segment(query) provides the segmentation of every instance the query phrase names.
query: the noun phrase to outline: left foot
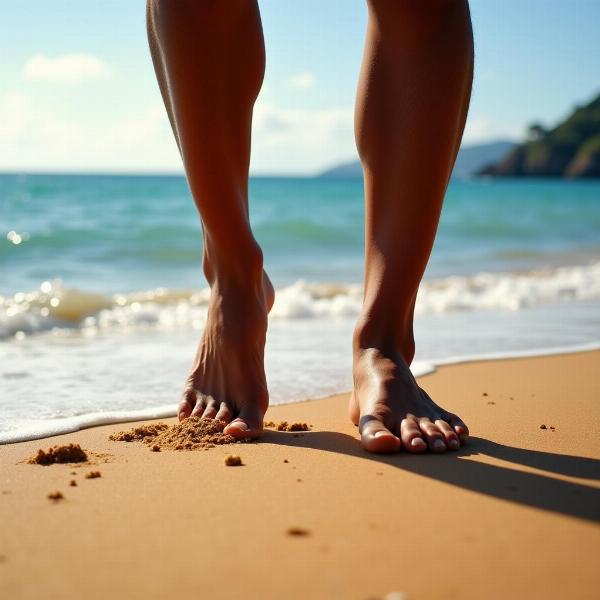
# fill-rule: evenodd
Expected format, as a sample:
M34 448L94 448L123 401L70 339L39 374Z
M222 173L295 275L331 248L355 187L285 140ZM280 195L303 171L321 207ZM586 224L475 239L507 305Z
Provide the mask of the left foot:
M459 417L438 406L417 383L401 352L385 350L375 347L355 348L353 364L354 387L349 408L350 419L359 429L362 445L368 451L382 453L398 451L402 448L411 453L422 453L428 450L435 453L442 453L448 450L456 450L468 439L468 428Z
M223 284L213 279L206 323L192 370L187 380L177 414L180 420L193 416L212 419L218 419L227 423L224 432L240 439L255 438L261 435L263 428L263 418L268 405L268 393L263 361L268 312L271 308L274 300L274 292L271 282L261 268L261 274L257 276L247 276L243 284L239 282Z

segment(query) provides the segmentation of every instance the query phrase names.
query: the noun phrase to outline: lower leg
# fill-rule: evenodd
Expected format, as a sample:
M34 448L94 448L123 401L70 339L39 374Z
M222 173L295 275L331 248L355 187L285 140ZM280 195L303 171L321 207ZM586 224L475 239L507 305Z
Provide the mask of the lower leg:
M185 0L149 0L147 12L149 42L159 85L183 161L190 189L202 220L204 243L203 269L212 289L205 329L179 408L179 417L199 416L222 419L230 423L225 431L240 437L256 436L262 429L262 419L268 403L263 357L268 313L273 302L273 289L262 268L262 254L250 228L247 197L252 109L264 75L264 46L259 12L255 0L211 0L200 2Z
M417 291L431 252L444 196L463 131L471 89L473 61L472 36L467 0L429 0L418 2L403 0L371 0L365 53L356 105L356 136L365 176L366 220L365 289L363 310L354 334L354 393L350 408L351 418L360 426L363 445L374 452L396 450L403 446L409 451L440 450L459 447L459 439L466 439L467 429L460 419L436 405L416 383L409 369L414 354L413 315Z

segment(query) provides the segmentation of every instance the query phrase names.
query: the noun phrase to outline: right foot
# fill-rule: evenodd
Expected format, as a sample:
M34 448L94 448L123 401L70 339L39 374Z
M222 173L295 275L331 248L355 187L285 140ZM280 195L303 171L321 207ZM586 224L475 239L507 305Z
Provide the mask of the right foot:
M457 449L468 439L468 428L460 418L437 405L425 391L419 386L401 352L374 344L370 347L355 347L353 365L354 387L349 409L350 418L359 429L362 446L369 451L379 453L395 452L402 448L409 452L420 453L427 451L438 453Z
M268 406L268 394L264 366L264 350L267 326L267 317L274 300L274 289L263 269L258 277L244 277L244 281L227 281L215 279L212 284L206 324L191 372L187 380L178 410L179 420L192 416L220 419L228 424L223 431L240 439L258 437L263 431L263 418Z

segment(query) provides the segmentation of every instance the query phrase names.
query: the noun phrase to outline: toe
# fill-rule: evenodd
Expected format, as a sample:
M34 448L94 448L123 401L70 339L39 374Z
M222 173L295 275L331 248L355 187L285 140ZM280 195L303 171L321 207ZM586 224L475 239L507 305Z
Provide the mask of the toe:
M424 436L430 451L434 453L441 453L446 451L447 447L441 431L429 418L421 418L419 421L419 427Z
M451 426L459 437L461 443L465 443L469 436L469 430L465 423L456 415L450 413L449 418L449 422Z
M205 409L201 416L204 418L214 419L217 414L218 411L216 402L208 402Z
M403 419L401 423L400 430L402 445L405 450L414 453L421 453L426 451L427 445L419 428L417 420L413 416L409 416Z
M232 417L232 413L230 408L223 402L222 402L216 415L215 419L223 421L227 423L231 421Z
M450 425L445 421L441 419L435 420L435 424L441 432L444 438L447 448L451 450L456 450L460 447L460 443L457 435Z
M217 413L217 405L212 403L207 405L207 406L202 414L202 418L205 419L213 419L216 417Z
M376 453L386 453L395 452L399 450L401 446L401 440L387 428L382 421L371 415L365 415L359 419L359 429L361 436L361 444L368 451Z
M190 416L197 417L202 417L203 414L206 407L206 403L204 398L199 394L198 395L198 399L192 411L191 412Z
M180 421L189 417L191 414L197 402L196 392L192 389L190 389L185 391L183 395L180 403L178 407L177 414Z
M230 422L224 429L224 433L229 434L239 439L251 439L259 437L262 433L263 429L263 415L256 409L243 409L237 418Z

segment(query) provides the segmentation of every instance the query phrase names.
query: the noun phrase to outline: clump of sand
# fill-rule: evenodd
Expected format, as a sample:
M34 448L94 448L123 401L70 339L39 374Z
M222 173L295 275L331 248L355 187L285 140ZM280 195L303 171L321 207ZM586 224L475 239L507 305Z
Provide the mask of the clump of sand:
M160 423L138 426L126 431L122 431L109 436L109 439L115 441L123 441L127 442L138 441L146 441L151 438L154 438L169 428L169 426L165 423L160 422Z
M277 431L296 432L301 431L309 431L310 427L307 423L301 422L293 423L289 423L286 421L282 421L276 425Z
M89 459L86 453L78 444L71 444L65 445L59 445L50 448L46 451L39 449L36 455L31 457L26 461L30 464L48 465L56 463L70 463L85 462Z
M241 457L237 455L229 455L225 458L224 462L226 466L242 466L243 464Z
M59 491L54 491L56 492L52 492L47 495L47 498L55 502L57 502L64 499L64 498L63 494Z
M163 449L180 450L194 450L205 449L224 444L231 444L239 441L234 437L223 433L226 423L220 420L212 419L204 419L197 417L191 417L181 422L170 426L164 423L144 425L111 435L110 439L114 441L141 441L150 446L151 450L156 452Z
M264 428L272 428L278 431L294 432L303 431L309 431L312 426L304 422L289 423L286 421L282 421L278 423L268 420L263 422Z
M101 476L101 472L99 471L91 471L87 473L86 472L85 478L87 479L91 479L100 478Z

